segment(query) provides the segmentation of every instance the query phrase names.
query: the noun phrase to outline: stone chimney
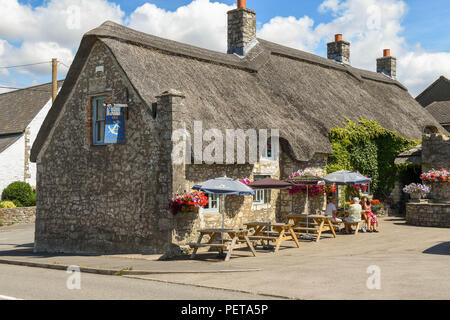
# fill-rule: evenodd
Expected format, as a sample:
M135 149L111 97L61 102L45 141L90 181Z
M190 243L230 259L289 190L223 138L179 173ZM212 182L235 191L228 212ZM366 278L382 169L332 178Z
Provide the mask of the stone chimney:
M343 40L342 34L336 34L335 37L335 41L327 44L327 53L328 59L334 60L341 63L350 64L350 43Z
M391 54L390 49L384 49L383 53L383 57L377 59L377 71L378 73L382 73L394 79L396 79L396 58L391 56Z
M244 55L244 47L256 38L256 12L246 8L246 0L238 0L238 8L228 12L228 53L231 54L235 53L240 55Z

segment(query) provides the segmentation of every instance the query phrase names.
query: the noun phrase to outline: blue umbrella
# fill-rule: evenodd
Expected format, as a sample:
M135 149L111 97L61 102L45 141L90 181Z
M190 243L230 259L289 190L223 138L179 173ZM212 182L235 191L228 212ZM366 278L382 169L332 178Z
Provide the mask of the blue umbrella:
M197 185L193 187L194 190L198 190L202 191L206 193L217 194L229 195L250 196L254 195L255 191L251 188L244 184L239 181L230 178L224 177L222 178L218 178L206 181L200 185Z
M227 177L222 177L209 180L199 185L195 185L193 188L194 190L198 190L206 193L224 195L252 196L256 193L254 190L241 182ZM221 205L220 211L222 211L222 227L224 230L224 213Z
M325 182L329 184L342 185L352 185L369 183L373 180L362 175L358 172L353 172L345 170L341 170L330 174L324 177ZM345 198L344 200L344 213L345 211Z
M324 177L324 179L328 184L345 185L349 185L362 184L369 183L373 180L371 179L366 177L357 172L352 172L344 170L342 170L330 174Z

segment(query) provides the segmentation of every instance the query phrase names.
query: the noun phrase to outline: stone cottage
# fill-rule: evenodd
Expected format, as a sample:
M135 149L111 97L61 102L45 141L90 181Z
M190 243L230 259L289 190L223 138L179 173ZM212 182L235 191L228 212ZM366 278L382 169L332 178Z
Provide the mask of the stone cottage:
M0 94L0 192L11 183L15 181L22 181L27 182L34 187L36 184L36 165L30 162L30 150L42 124L52 104L52 84L48 83L14 91ZM58 81L58 87L61 87L63 81Z
M298 169L310 168L323 169L332 150L328 137L330 129L341 124L346 117L355 121L364 118L377 121L386 128L397 131L405 137L419 139L425 126L441 126L411 96L403 85L394 79L395 57L385 56L378 73L355 68L350 65L350 44L339 35L328 46L328 59L256 38L256 13L241 5L228 13L228 53L216 52L160 38L108 22L85 34L63 86L32 148L31 159L37 163L37 212L35 250L50 252L173 252L197 237L197 228L220 226L221 217L218 208L222 206L226 214L226 225L237 227L250 220L280 219L291 210L303 210L304 200L301 196L292 199L286 191L258 192L255 197L230 197L223 203L210 194L210 206L194 214L172 216L167 209L170 197L208 179L227 175L235 179L271 177L284 179ZM203 130L210 129L279 129L281 155L275 158L266 152L256 163L210 164L201 161L174 163L171 158L174 144L171 138L174 131L193 132L194 121L202 121ZM124 129L121 143L105 144L105 104L122 105Z

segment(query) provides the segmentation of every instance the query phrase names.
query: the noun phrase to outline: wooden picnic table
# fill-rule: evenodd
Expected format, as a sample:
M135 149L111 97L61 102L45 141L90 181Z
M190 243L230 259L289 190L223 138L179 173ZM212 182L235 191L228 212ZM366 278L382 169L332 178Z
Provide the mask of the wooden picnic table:
M194 249L191 258L195 258L196 255L199 248L208 247L217 249L221 253L227 250L227 254L224 261L229 261L231 257L232 252L236 245L240 243L245 243L255 257L256 255L255 250L251 242L248 237L248 230L224 229L206 229L197 231L200 233L197 243L189 243L189 246ZM210 237L208 243L202 243L202 240L206 235ZM230 239L225 239L224 235L228 235ZM218 235L221 235L220 239L216 239Z
M248 238L253 241L255 241L255 246L260 240L263 246L265 240L269 241L276 242L275 252L276 254L279 250L281 243L287 240L294 240L298 248L300 248L300 244L294 231L292 228L292 224L279 223L259 222L252 222L243 224L249 229L254 229L254 231Z
M309 232L310 230L313 234L317 234L316 242L319 242L323 231L331 231L334 238L336 238L335 227L331 219L331 216L313 215L299 214L294 215L288 215L287 217L288 221L293 220L293 230L301 235L305 231ZM305 221L309 219L313 220L313 222Z

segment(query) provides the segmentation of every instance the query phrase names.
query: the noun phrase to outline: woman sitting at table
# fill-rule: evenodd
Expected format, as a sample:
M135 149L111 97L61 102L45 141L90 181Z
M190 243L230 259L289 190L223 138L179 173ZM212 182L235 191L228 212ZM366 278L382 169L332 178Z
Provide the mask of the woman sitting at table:
M362 198L362 209L364 210L368 227L368 231L371 232L380 232L377 230L378 224L378 220L376 216L373 213L371 209L371 205L369 200L366 196Z
M345 215L344 221L347 222L352 223L361 222L361 217L362 207L360 204L360 199L356 197L353 199L354 203L355 204L350 205L349 210ZM349 224L345 224L345 232L347 233L351 233L351 228Z

